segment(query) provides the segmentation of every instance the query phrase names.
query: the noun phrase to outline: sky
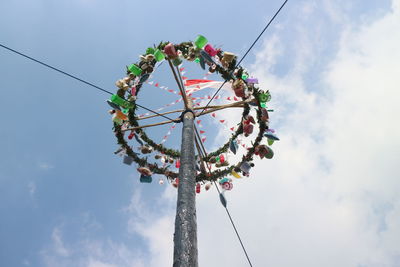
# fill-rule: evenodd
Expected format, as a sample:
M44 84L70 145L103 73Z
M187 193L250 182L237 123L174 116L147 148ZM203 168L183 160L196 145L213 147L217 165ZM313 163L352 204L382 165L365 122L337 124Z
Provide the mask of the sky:
M234 180L234 189L226 194L229 209L254 266L361 267L400 267L400 186L398 160L400 156L400 126L395 121L399 113L400 55L400 1L290 0L242 64L272 93L271 128L275 129L281 140L273 145L275 156L270 160L257 160L249 178ZM125 165L113 153L117 148L107 104L108 95L0 48L0 88L1 92L0 165L0 266L75 266L79 267L172 266L176 189L168 184L140 184L135 167ZM32 56L114 92L114 82L124 76L125 66L135 61L146 48L163 40L178 42L192 40L200 33L225 50L242 55L282 3L278 1L204 1L192 4L185 1L154 1L150 3L127 1L62 0L56 1L1 0L0 5L0 43ZM216 192L214 188L197 195L199 266L246 266L247 262ZM206 147L211 150L229 137L229 131L211 119L203 121L207 133ZM149 86L140 103L151 108L157 108L177 98ZM168 69L160 67L153 79L173 88ZM165 144L178 148L180 125ZM229 123L241 120L236 111L222 114ZM157 140L168 130L167 126L147 133ZM188 66L187 76L200 76Z

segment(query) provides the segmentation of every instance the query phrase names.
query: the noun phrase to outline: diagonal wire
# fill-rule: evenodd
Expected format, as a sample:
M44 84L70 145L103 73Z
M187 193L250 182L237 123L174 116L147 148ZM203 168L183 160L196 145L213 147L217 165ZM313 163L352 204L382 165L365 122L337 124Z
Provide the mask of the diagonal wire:
M111 95L114 94L109 91L100 87L75 76L57 68L29 56L13 49L2 44L0 44L0 46L8 50L26 58L42 65L48 68L52 69L56 71L72 78L86 84Z
M240 65L240 64L254 46L258 40L259 40L262 35L270 25L288 1L289 0L285 0L283 3L274 15L267 24L262 31L258 36L250 47L246 52L245 54L238 63L237 63L235 68ZM224 82L219 88L213 96L209 101L206 106L200 114L200 115L205 111L208 106L213 100L218 93L225 84L227 81L226 79Z
M224 204L224 207L231 223L233 227L239 241L244 252L248 262L251 267L253 266L248 255L248 254L242 241L239 233L234 222L228 209ZM195 139L197 148L200 155L202 154L206 156L207 156L207 153L203 144L201 141L201 139L197 129L196 125L194 125L195 135ZM219 195L221 195L221 193L215 181L214 180L214 184L217 190ZM209 166L206 167L208 168L210 173L211 173L211 170ZM203 165L207 165L203 163L202 161ZM202 167L205 168L204 166ZM201 150L200 148L201 146Z
M10 51L26 58L58 72L72 78L88 85L104 92L113 95L113 93L96 85L64 71L34 58L27 55L11 48L0 43L0 47L2 47ZM155 111L151 109L145 107L136 103L135 104L135 105L141 108L158 115L170 120L174 120ZM160 63L160 65L158 67L162 65Z

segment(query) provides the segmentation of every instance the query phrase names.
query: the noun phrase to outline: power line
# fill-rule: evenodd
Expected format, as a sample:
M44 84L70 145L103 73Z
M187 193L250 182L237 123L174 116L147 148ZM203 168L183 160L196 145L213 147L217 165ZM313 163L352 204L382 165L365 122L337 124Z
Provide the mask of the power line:
M0 44L0 46L10 51L42 65L74 79L86 84L111 95L113 95L113 93L94 84L85 80L60 69L59 69L41 61L34 58L18 51L11 48L2 44ZM165 116L155 111L145 107L136 103L135 104L135 105L141 108L158 115L170 120L174 120L166 116Z
M277 11L264 28L258 36L253 43L246 52L239 62L237 63L235 68L240 65L240 64L257 42L265 31L280 12L285 5L288 1L289 0L285 0L284 2ZM202 114L213 100L227 81L226 79L224 82L219 88L213 96L209 101L206 106L200 114L201 116Z
M26 58L42 65L48 68L52 69L56 71L72 78L86 84L111 95L114 94L100 87L75 76L57 68L43 62L27 55L13 49L2 44L0 44L0 46L8 50Z

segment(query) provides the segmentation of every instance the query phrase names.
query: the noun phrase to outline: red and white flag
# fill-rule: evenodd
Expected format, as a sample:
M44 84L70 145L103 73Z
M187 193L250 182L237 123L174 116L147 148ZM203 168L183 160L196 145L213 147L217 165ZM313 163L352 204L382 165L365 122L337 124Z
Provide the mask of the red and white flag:
M218 81L199 79L194 79L190 80L186 80L185 83L186 93L188 94L207 88L212 88L219 89L223 83L222 81ZM231 83L228 82L224 84L222 88L225 89L231 89Z

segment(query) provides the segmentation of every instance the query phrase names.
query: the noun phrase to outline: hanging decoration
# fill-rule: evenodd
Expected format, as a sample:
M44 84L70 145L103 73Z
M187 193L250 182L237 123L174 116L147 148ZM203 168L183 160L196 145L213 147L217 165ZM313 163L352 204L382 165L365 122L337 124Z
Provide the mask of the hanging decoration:
M112 115L113 127L120 148L116 154L123 154L123 163L130 165L134 162L138 165L137 170L142 183L151 183L153 174L164 175L175 188L179 186L178 170L180 166L180 152L175 149L170 149L164 146L165 141L171 133L179 119L173 121L173 126L158 144L147 136L145 128L139 126L139 121L147 116L153 116L148 112L142 115L137 114L137 102L144 83L177 95L182 96L180 92L168 88L153 81L148 81L155 69L157 64L167 60L179 70L179 74L185 87L186 97L191 97L193 101L211 99L211 96L195 98L192 94L205 88L218 88L222 86L233 94L228 97L216 96L229 101L233 101L232 105L240 105L243 109L240 121L237 126L229 128L232 133L228 141L216 150L203 157L199 157L197 165L196 187L195 191L199 194L203 185L206 191L210 189L212 181L217 181L224 191L233 189L233 180L228 177L240 178L249 176L252 167L254 167L253 156L270 159L274 154L270 146L279 139L276 135L274 130L269 129L270 119L268 112L274 111L266 107L271 98L270 92L259 88L257 78L253 77L241 66L237 66L237 56L230 52L214 48L204 36L199 35L193 42L184 42L177 44L169 42L162 42L157 45L148 48L140 57L139 61L126 66L126 76L116 82L117 90L107 102L111 107L110 114ZM184 60L194 62L207 72L202 80L191 80L184 77L184 68L180 66ZM200 116L208 113L222 124L226 126L226 121L216 117L217 110L209 112L210 107L206 110L196 110L195 115ZM234 164L228 163L228 154L237 155L242 151L239 144L245 148L241 160ZM222 81L207 80L208 76L213 73L219 74ZM158 109L158 111L181 102L183 98L179 99ZM154 159L161 161L161 165L151 161L148 155L155 153ZM203 128L200 132L202 143L206 141L205 131ZM138 148L129 144L130 140L139 143ZM195 118L195 123L201 127L201 118ZM250 139L252 145L244 145L244 139ZM199 165L200 161L208 166L209 171ZM226 202L222 194L221 201ZM160 179L159 184L165 183Z

